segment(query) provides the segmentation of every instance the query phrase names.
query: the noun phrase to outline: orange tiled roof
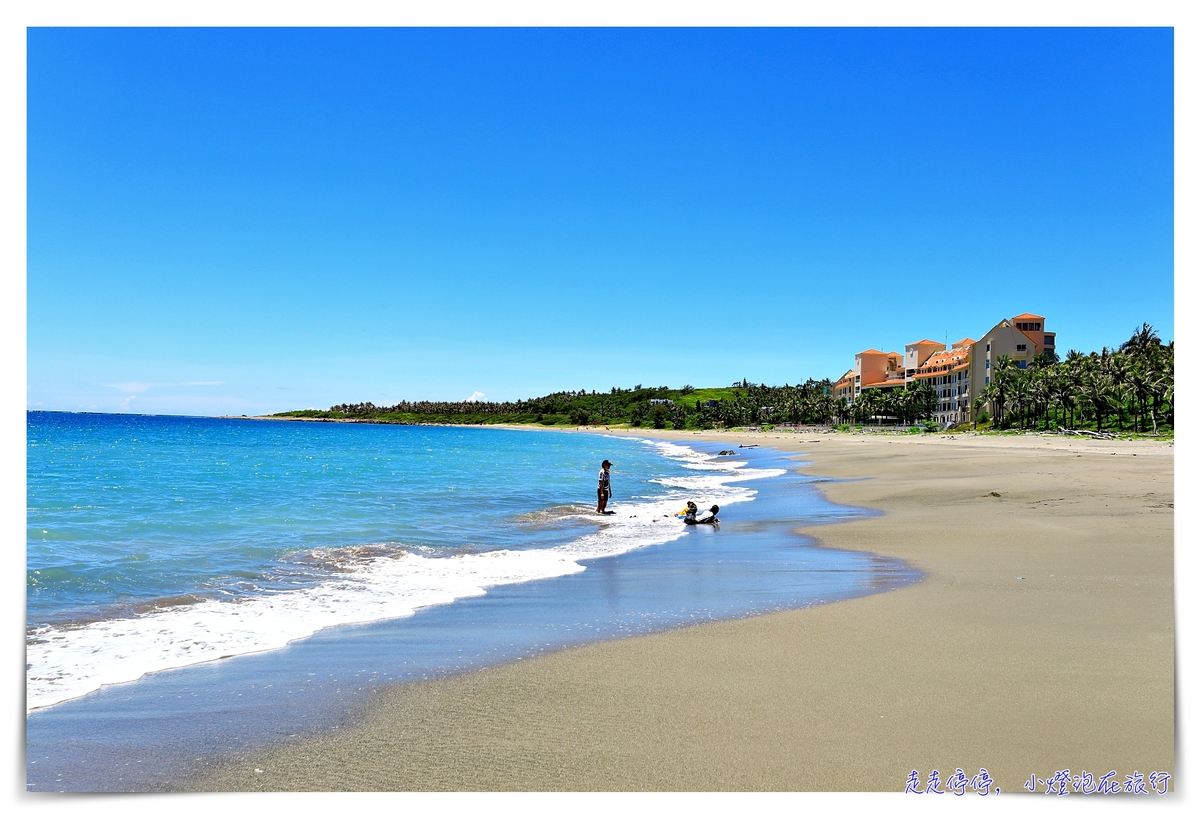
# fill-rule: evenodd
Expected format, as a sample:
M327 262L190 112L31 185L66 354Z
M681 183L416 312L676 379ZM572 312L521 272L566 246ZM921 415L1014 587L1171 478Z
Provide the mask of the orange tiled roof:
M1013 317L1011 320L1014 321L1026 321L1032 319L1040 320L1044 320L1044 316L1027 313Z
M929 345L936 345L941 343L927 339L922 339L922 340L910 343L906 346Z
M953 344L952 347L964 347L976 343L976 340L966 337L958 341Z
M965 350L955 350L933 354L917 371L916 376L946 372L948 367L952 370L969 365Z
M966 349L954 349L937 352L931 355L926 362L921 368L923 368L963 357L968 354Z
M886 354L879 350L875 349L871 349L865 350L857 354L859 355L874 354L881 354L879 355Z

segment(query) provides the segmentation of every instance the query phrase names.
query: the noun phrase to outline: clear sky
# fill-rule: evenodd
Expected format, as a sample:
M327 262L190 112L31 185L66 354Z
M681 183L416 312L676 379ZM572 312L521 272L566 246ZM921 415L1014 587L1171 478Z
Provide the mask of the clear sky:
M237 414L399 399L517 399L563 389L730 384L735 378L777 384L840 375L864 348L898 349L911 340L978 337L1000 319L1027 311L1045 315L1062 351L1118 344L1145 320L1173 339L1173 38L1167 29L33 29L28 36L28 406L32 409Z

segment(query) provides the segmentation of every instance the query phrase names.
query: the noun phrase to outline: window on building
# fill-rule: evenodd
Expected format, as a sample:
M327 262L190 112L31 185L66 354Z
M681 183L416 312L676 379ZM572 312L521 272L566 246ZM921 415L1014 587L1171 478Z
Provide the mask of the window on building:
M985 369L991 368L990 367L990 360L986 360L988 361L985 361Z
M1017 362L1017 367L1020 369L1025 369L1027 366L1027 361L1023 360L1021 360Z
M990 352L990 343L986 344L986 351L989 352Z
M1026 351L1028 345L1024 344L1019 344L1015 347L1018 352L1022 352Z
M1054 336L1050 335L1044 336L1043 346L1054 346L1055 341L1054 340Z

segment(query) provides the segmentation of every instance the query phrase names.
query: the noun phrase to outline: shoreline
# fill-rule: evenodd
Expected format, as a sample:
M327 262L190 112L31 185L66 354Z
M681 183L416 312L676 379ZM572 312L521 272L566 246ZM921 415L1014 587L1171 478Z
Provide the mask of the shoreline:
M607 433L738 445L751 439L786 452L809 451L807 473L842 479L820 485L829 501L881 510L884 515L801 529L823 546L893 556L926 573L923 581L889 593L584 646L434 682L403 685L380 696L360 721L339 732L264 753L191 783L188 789L731 790L902 790L909 771L988 770L999 787L1016 792L1032 773L1046 779L1060 769L1174 774L1173 443L1152 441L1097 441L1042 436L820 435L817 446L790 433L704 433L609 429Z
M791 458L770 449L736 458L749 481L733 481L757 492L756 501L742 506L714 496L732 517L722 538L706 527L683 531L681 539L587 563L589 570L536 583L494 586L486 595L422 609L413 616L325 630L277 650L234 656L223 662L196 664L152 673L129 686L113 684L86 696L35 711L27 725L34 789L122 788L115 775L124 774L124 790L163 790L225 757L232 758L284 739L348 724L352 713L381 686L418 679L442 678L553 650L717 620L742 617L873 592L888 585L914 581L905 566L856 553L825 553L789 533L792 519L818 520L862 512L829 506L791 467ZM235 729L228 742L205 737L207 703L234 696L241 716L222 710L220 721ZM154 719L151 743L140 750L121 739L127 717ZM608 453L646 449L642 443L593 435L590 442L576 438L587 450ZM77 751L55 754L56 742L80 728L92 739L76 734ZM255 691L265 680L287 695ZM122 745L114 758L101 750L113 740ZM715 453L718 446L686 441L702 451ZM670 444L650 447L671 460ZM183 702L177 707L154 706L154 702ZM700 480L712 490L708 470ZM639 499L628 513L639 517ZM614 583L622 593L612 598Z

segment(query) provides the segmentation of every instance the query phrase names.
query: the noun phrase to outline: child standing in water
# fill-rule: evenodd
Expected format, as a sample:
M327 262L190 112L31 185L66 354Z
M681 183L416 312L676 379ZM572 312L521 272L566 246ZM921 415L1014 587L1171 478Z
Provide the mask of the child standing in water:
M611 494L610 477L609 470L612 464L607 459L602 462L602 466L598 476L598 503L596 511L601 514L605 513L606 506Z

